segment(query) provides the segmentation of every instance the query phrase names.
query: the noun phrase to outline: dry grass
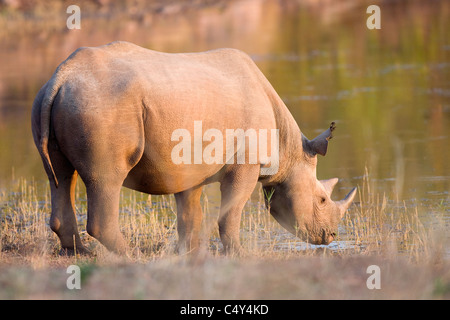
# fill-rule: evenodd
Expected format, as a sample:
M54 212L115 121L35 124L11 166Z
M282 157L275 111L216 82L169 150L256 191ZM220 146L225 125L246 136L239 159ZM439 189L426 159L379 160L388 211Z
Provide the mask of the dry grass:
M433 260L448 255L448 238L446 234L449 226L444 208L438 205L433 208L423 208L418 201L408 204L404 201L399 201L396 197L389 199L387 195L377 193L375 183L370 181L367 168L359 192L359 201L349 211L342 223L342 232L345 237L353 242L355 248L361 249L361 253L379 254L390 256L400 255L411 261L420 262Z
M337 241L328 246L314 246L303 243L288 234L272 219L263 205L263 196L261 192L247 203L242 216L241 236L246 255L241 257L223 256L216 226L216 203L205 193L202 200L204 212L204 249L197 257L179 256L174 252L176 241L176 208L173 196L149 196L123 189L120 216L122 231L131 244L133 254L125 259L109 253L85 232L86 199L82 186L77 188L77 212L82 239L95 254L91 257L59 257L59 241L48 227L50 204L48 185L40 186L34 181L18 179L9 190L0 192L0 299L33 298L67 298L224 299L383 298L450 298L450 278L446 232L448 228L443 221L423 221L419 206L402 205L372 191L373 187L366 175L360 187L360 199L351 208L341 224ZM66 267L71 264L81 265L83 282L82 289L75 292L66 288ZM382 290L369 290L366 286L366 268L372 264L379 265L382 271ZM434 209L434 219L443 219L438 207Z

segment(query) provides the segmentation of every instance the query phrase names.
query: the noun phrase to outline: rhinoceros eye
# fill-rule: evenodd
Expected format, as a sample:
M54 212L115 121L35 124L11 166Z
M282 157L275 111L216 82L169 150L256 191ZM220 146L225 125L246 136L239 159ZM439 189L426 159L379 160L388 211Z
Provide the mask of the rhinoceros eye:
M320 204L325 204L326 200L326 198L324 197L320 197Z

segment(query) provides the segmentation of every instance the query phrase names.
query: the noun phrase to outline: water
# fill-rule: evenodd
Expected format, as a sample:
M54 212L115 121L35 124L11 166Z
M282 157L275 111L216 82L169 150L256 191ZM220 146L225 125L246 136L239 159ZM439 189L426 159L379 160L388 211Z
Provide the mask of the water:
M320 157L317 171L319 180L337 176L341 179L334 196L341 199L352 186L360 186L367 169L375 191L386 195L390 200L423 208L424 215L431 214L438 208L448 220L450 213L449 197L450 87L450 3L446 1L398 1L382 4L382 30L367 30L365 7L359 1L331 2L322 7L306 0L302 5L287 1L280 5L278 1L231 1L221 5L199 5L192 8L174 5L163 9L133 7L125 8L83 6L82 30L65 29L65 7L48 14L42 12L28 15L25 21L7 11L0 18L0 94L0 188L7 190L12 180L22 177L46 180L40 159L33 143L30 127L30 114L32 102L39 89L51 76L58 64L79 46L96 46L116 40L126 40L152 49L171 52L201 51L221 47L238 48L250 54L285 102L305 135L311 138L326 129L331 121L336 121L337 127L326 157Z

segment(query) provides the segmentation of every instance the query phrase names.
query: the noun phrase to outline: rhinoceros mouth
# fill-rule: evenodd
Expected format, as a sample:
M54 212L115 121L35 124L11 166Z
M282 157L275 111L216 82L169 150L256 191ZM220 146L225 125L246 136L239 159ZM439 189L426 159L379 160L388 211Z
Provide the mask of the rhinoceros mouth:
M325 228L320 232L316 234L309 233L306 227L306 230L297 226L296 224L289 221L283 216L278 214L278 212L272 208L270 212L275 219L283 227L289 232L297 237L302 240L312 244L319 245L327 245L334 241L336 237L336 233L331 231L330 229Z
M321 234L315 237L310 237L309 242L315 245L327 245L334 241L336 237L336 233L335 232L331 232L327 230L323 230Z
M333 242L336 237L336 233L335 232L331 232L331 233L324 230L323 232L322 239L322 243L320 244L326 245L331 244L329 243Z
M330 233L329 238L330 239L331 239L330 243L335 240L336 236L336 234L337 233L334 232Z

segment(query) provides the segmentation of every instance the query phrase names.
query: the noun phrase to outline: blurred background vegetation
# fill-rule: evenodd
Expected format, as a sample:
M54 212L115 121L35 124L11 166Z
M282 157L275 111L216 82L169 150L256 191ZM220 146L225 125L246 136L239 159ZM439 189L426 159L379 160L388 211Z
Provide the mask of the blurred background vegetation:
M336 176L342 179L336 197L343 196L350 187L360 184L367 168L377 190L386 193L390 199L424 205L441 205L449 217L449 190L450 48L450 1L424 0L361 1L357 0L236 0L227 1L199 0L107 1L77 1L1 0L0 8L0 188L7 188L10 181L22 176L46 182L46 178L31 136L30 113L33 100L41 86L50 78L58 64L79 46L96 46L117 40L129 41L150 49L171 52L203 51L220 47L234 47L247 52L262 70L293 114L304 134L310 138L327 128L331 121L336 121L338 128L326 157L319 159L318 177L322 179ZM366 7L376 3L381 9L381 30L368 30ZM66 8L73 3L81 8L81 30L68 30Z

